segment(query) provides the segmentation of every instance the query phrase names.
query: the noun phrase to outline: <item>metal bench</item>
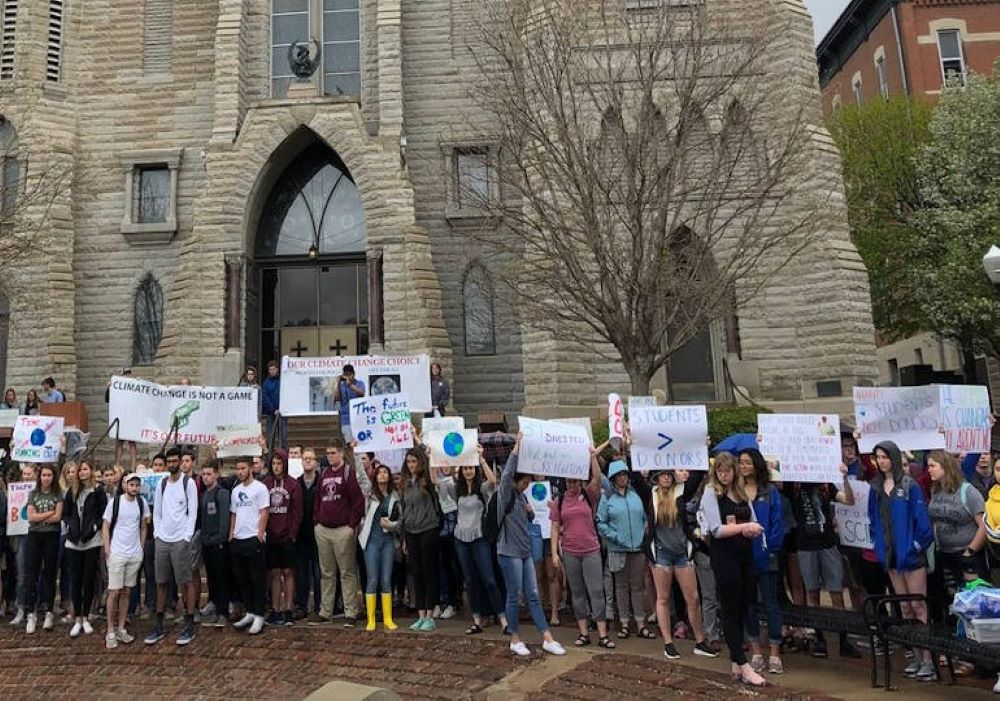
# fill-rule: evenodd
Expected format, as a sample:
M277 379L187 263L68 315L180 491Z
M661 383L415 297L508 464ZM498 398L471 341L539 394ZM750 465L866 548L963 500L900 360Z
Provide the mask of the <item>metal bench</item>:
M852 610L836 609L824 607L815 607L786 604L782 606L783 623L792 627L812 628L831 633L842 633L867 637L870 645L869 652L871 659L871 687L877 687L877 663L875 658L877 649L876 633L878 628L869 623L865 615Z

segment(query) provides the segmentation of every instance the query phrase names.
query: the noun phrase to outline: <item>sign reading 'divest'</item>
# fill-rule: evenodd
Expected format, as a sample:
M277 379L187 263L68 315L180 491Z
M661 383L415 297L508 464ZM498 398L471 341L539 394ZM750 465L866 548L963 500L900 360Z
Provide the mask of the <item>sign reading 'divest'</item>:
M350 424L353 440L357 441L356 452L370 452L400 448L409 448L413 446L413 441L409 400L405 393L358 398L350 401Z
M258 421L258 389L251 387L214 387L187 385L163 385L143 380L117 376L112 378L109 397L109 421L119 420L117 435L112 428L111 438L144 443L163 443L170 435L176 421L177 431L176 442L183 444L214 445L217 441L218 426L251 425Z
M779 461L782 480L788 482L827 483L838 483L843 479L840 472L841 456L839 417L834 415L788 414L759 414L757 418L760 437L760 450L765 457Z
M11 458L18 462L41 463L51 463L58 462L61 450L64 422L63 417L39 416L18 416L14 426L11 444Z
M685 469L690 470L707 470L709 466L707 439L708 429L706 408L702 405L685 406L629 406L629 424L632 440L631 449L632 469L639 470Z
M550 421L546 421L525 417L519 417L518 422L522 437L518 459L518 472L566 478L587 479L590 469L590 442L585 431L581 426Z
M945 447L945 437L939 430L941 423L941 394L938 386L876 388L854 387L853 394L857 429L860 433L859 448L863 453L871 453L876 445L883 441L893 441L901 450L917 450L940 449Z
M349 364L354 368L356 379L364 383L366 392L370 396L406 393L413 411L424 412L432 410L430 386L430 360L428 354L410 356L283 357L280 388L280 412L286 416L317 415L334 415L339 413L339 404L335 398L344 366Z

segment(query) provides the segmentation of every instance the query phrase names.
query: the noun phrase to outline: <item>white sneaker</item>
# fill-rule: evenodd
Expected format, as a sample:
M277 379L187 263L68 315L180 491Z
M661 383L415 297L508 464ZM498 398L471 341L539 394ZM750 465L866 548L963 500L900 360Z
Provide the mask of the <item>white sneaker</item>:
M1000 674L998 674L998 676L997 683L994 685L993 690L994 693L1000 694Z
M36 627L36 616L33 612L27 615L26 629L26 633L31 634L35 633Z
M509 647L512 652L519 656L530 656L531 653L528 647L522 642L516 643L511 643Z
M131 644L136 639L132 635L128 633L125 628L116 631L115 635L118 642L125 644Z
M454 617L456 612L453 606L449 605L440 613L440 618L445 619L450 619Z
M193 623L198 624L200 624L202 620L202 617L199 610L198 611L197 609L193 615Z
M442 612L441 608L439 605L434 607L431 617L435 619L441 618Z
M93 634L94 630L90 622L87 618L84 618L82 626L84 634L90 635Z
M54 626L54 616L52 612L46 612L43 623L43 630L52 630Z
M106 634L105 638L106 644L106 649L115 649L118 645L118 639L113 631Z
M545 651L558 656L566 655L566 652L562 645L556 641L552 640L543 642L542 646Z
M25 613L23 608L18 608L16 613L10 622L10 626L18 626L25 622Z
M248 613L242 618L233 624L233 627L238 630L241 630L255 623L257 617L250 613Z
M69 634L70 638L75 638L79 636L82 632L82 624L78 619L74 624Z
M209 601L205 606L200 609L200 613L202 617L208 617L214 615L216 612L216 608L214 602Z
M256 635L261 633L264 627L265 621L263 616L254 616L253 622L249 630L249 635Z

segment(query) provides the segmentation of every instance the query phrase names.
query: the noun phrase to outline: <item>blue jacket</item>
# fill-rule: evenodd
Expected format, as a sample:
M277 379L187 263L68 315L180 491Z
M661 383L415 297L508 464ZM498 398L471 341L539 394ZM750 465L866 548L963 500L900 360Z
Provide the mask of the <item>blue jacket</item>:
M265 415L273 415L278 411L280 404L280 376L273 377L269 376L263 380L260 389L263 413Z
M934 539L933 532L927 508L921 488L915 480L907 476L895 487L890 495L890 514L896 569L906 571L916 569L919 563L920 554L930 546ZM887 569L889 559L884 535L879 502L884 495L880 488L873 486L868 506L872 538L876 555L883 567Z
M606 540L609 551L626 552L642 552L647 522L646 513L642 499L630 485L623 496L616 490L602 496L597 511L597 525L599 533ZM609 471L609 478L621 470L613 466Z
M781 495L775 485L768 485L763 491L759 491L752 504L756 520L764 529L763 537L753 539L752 543L755 566L758 572L766 572L773 569L772 562L775 555L782 549L785 531L784 526L783 504Z

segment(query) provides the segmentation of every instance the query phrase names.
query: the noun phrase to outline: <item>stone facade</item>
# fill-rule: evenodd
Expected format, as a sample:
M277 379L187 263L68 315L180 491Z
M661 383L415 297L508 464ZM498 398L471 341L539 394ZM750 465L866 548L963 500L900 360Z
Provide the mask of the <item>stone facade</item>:
M114 368L131 364L134 292L141 278L152 272L166 293L163 333L154 364L136 373L163 382L235 383L244 362L253 357L254 307L247 302L246 279L252 273L256 224L275 179L303 139L320 140L336 152L349 169L364 202L368 257L382 255L384 270L384 344L373 344L372 351L431 353L452 379L456 409L470 417L483 410L526 411L539 415L599 413L608 390L627 391L627 379L615 359L601 358L520 324L516 308L498 299L495 311L495 354L466 355L462 291L465 272L477 260L489 271L491 251L471 242L467 228L483 224L453 211L452 149L488 137L488 128L467 97L476 76L469 50L470 0L364 0L360 3L362 98L323 97L314 89L297 89L281 100L271 98L270 53L271 2L267 0L95 0L65 3L57 80L46 77L53 60L49 0L18 0L14 74L0 83L0 112L14 124L31 164L60 163L71 176L38 233L38 252L1 278L12 308L6 384L22 391L52 373L69 395L89 404L92 430L103 430L105 381ZM727 357L734 381L762 400L815 399L818 381L839 381L845 392L876 377L866 274L849 238L836 150L822 129L809 17L800 0L766 0L783 26L775 79L776 90L806 91L815 104L814 185L829 213L822 242L804 253L793 275L783 275L739 315L741 350ZM176 230L154 234L122 232L128 210L125 193L136 157L167 152L176 154ZM240 269L239 341L226 346L227 265Z

